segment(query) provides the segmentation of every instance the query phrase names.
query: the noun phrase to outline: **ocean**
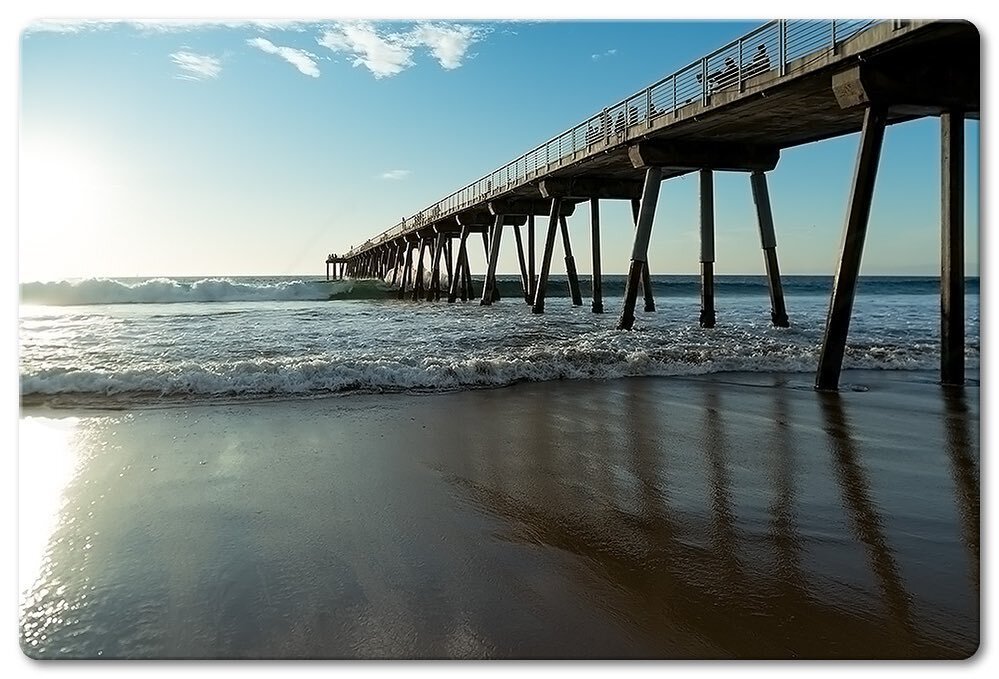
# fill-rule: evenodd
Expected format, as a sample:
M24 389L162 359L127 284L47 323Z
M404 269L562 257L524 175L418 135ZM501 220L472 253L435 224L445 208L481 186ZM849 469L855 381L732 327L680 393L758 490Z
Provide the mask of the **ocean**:
M657 311L644 314L639 298L634 332L615 329L623 300L624 276L604 276L604 314L591 313L588 276L581 277L584 306L572 308L564 277L552 276L544 315L534 315L523 299L518 276L499 276L501 301L484 308L477 301L455 303L402 301L385 282L376 280L325 281L322 277L281 276L271 277L134 278L22 283L19 338L21 402L87 407L344 396L360 393L451 391L502 386L523 382L738 372L812 372L816 367L832 282L829 276L784 276L783 281L791 328L771 328L766 280L761 276L720 276L716 278L717 328L698 328L699 284L697 276L653 276ZM860 278L844 369L935 370L939 360L939 281L933 277L867 277ZM977 370L979 357L979 282L969 277L966 287L967 366Z
M862 278L839 393L811 389L831 285L829 277L784 277L791 328L773 329L764 278L723 275L716 283L717 328L698 328L699 288L694 276L655 276L656 312L637 311L634 331L617 331L624 277L606 278L604 314L571 304L564 277L551 280L545 315L532 315L515 277L501 277L501 300L494 304L402 301L383 281L327 281L312 277L133 279L21 284L18 456L19 642L30 658L968 658L980 644L979 296L977 278L967 281L967 385L939 386L939 282L932 278Z

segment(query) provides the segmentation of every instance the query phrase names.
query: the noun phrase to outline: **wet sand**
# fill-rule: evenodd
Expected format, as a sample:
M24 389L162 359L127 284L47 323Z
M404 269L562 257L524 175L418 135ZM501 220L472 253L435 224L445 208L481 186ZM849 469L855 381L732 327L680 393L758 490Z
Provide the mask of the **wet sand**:
M375 395L317 400L107 411L24 408L20 428L20 578L22 585L21 647L38 658L411 658L415 657L794 658L964 658L979 644L979 388L942 389L930 373L846 372L840 395L813 392L810 375L725 374L701 377L527 384L495 390L425 395Z

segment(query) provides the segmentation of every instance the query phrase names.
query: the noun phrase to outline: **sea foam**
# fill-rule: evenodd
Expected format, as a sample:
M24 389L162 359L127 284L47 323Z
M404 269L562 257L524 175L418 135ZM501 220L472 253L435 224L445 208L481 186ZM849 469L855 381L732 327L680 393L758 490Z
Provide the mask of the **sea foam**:
M391 290L388 285L374 280L308 281L243 282L222 278L207 278L190 282L166 278L155 278L132 283L106 278L93 278L79 281L34 282L21 284L21 302L29 304L60 306L76 305L223 302L298 301L319 301L333 299L372 299L386 296Z

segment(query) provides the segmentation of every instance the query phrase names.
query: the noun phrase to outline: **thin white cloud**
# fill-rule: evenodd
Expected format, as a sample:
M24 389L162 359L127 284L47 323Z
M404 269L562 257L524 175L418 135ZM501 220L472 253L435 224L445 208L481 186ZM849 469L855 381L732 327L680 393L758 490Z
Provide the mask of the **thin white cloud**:
M71 33L108 30L116 26L128 25L145 31L166 33L217 28L245 28L250 27L260 30L286 30L305 31L310 26L314 26L315 22L296 20L272 19L250 19L228 20L163 18L165 19L126 19L113 21L90 19L43 19L34 21L25 28L25 34L44 32Z
M421 45L427 47L443 68L450 70L460 67L469 47L481 37L481 30L469 25L438 23L424 23L417 26L412 32L410 38L414 45Z
M248 45L255 47L266 53L273 54L278 56L294 66L303 74L316 78L320 76L316 55L300 49L284 46L279 46L264 38L257 37L246 41Z
M601 53L596 53L591 55L591 58L595 61L604 58L613 56L617 53L617 49L609 49Z
M410 170L400 169L385 171L381 176L381 178L391 180L399 180L403 179L412 173Z
M354 66L364 65L377 78L393 76L413 65L411 49L403 43L402 34L392 33L380 35L371 23L363 22L340 23L324 31L318 39L319 44L335 52L342 52L351 57Z
M446 70L453 70L461 66L472 44L482 39L489 30L481 27L441 22L436 23L426 22L418 24L409 31L381 32L369 21L338 23L324 30L318 39L319 44L336 53L342 53L352 60L353 66L364 66L378 78L389 77L398 74L414 65L413 57L415 50L426 49Z
M188 80L199 80L214 79L218 77L222 69L220 60L216 57L209 55L203 55L187 51L181 51L170 54L170 58L181 71L175 77Z

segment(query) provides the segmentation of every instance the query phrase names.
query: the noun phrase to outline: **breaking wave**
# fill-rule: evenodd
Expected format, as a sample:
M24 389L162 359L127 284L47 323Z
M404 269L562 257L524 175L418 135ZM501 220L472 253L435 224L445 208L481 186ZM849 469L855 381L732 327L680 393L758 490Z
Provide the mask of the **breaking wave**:
M116 371L100 369L45 369L21 378L21 394L26 403L52 401L79 405L142 402L165 402L317 396L351 393L421 392L507 386L518 382L585 379L606 379L629 376L669 376L727 372L812 372L816 364L817 348L766 342L736 354L705 347L692 346L614 347L613 343L576 347L563 345L545 349L525 346L524 351L456 357L412 356L393 357L383 355L360 359L356 356L291 358L281 357L204 364L152 365ZM933 369L938 365L938 347L933 345L902 347L885 344L849 347L844 367L901 370ZM977 348L971 347L968 356L969 368L978 365Z
M190 280L166 278L145 279L133 281L101 278L77 281L35 282L21 284L21 302L29 304L56 306L117 304L356 300L372 300L394 298L399 290L385 281L373 279L332 281L318 280L204 278ZM939 279L934 277L890 277L864 276L858 284L858 295L916 295L939 294ZM714 282L717 296L743 296L766 297L769 289L763 276L718 276ZM657 294L673 297L693 298L700 294L700 282L697 276L653 276L653 285ZM785 276L782 282L787 295L830 295L833 279L828 276ZM515 299L524 296L520 276L498 276L498 289L503 298ZM603 278L603 295L608 298L625 296L625 276L609 275ZM568 297L570 293L564 275L552 275L547 286L547 297ZM583 274L580 278L581 293L584 298L592 296L590 277ZM966 279L966 292L977 296L979 284L977 276ZM475 296L481 294L481 277L474 279Z
M305 280L290 280L249 282L235 281L225 278L211 278L189 281L161 278L130 282L104 278L95 278L78 281L39 282L21 284L21 303L55 306L120 304L293 301L319 301L335 299L377 299L389 296L392 290L386 283L374 280L311 281Z

